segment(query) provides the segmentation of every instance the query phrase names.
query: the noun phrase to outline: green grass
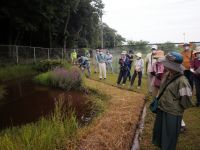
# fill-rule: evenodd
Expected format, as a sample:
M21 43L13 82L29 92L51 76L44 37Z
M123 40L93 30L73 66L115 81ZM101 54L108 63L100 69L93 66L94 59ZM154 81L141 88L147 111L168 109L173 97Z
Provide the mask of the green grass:
M38 122L25 125L21 127L15 127L1 131L0 134L0 149L3 150L48 150L61 149L65 148L66 144L75 136L78 128L78 124L75 116L73 112L71 115L67 117L66 114L62 113L63 107L63 103L62 98L57 101L55 109L53 114L48 118L41 118Z
M5 81L9 80L14 79L25 76L36 74L37 72L34 70L33 65L12 65L14 66L10 66L2 67L0 69L0 81Z

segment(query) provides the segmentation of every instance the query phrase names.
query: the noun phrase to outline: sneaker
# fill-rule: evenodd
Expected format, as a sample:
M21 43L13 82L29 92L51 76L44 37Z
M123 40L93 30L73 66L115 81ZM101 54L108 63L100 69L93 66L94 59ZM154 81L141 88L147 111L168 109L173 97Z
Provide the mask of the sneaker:
M103 79L106 80L106 78Z
M140 85L139 87L138 85L137 89L141 89Z
M102 78L99 79L102 80Z
M125 84L122 84L122 86L125 86Z

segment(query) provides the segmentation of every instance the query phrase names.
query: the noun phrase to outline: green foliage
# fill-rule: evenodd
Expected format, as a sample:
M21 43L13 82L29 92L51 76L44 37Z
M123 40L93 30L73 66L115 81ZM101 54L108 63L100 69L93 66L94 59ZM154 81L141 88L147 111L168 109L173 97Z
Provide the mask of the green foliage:
M147 53L150 48L149 49L148 43L150 42L139 40L141 41L128 41L128 45L130 50L139 51L143 53Z
M50 117L46 118L41 118L38 122L25 125L21 127L14 127L9 129L3 130L0 134L0 149L5 150L16 150L20 149L37 150L44 150L63 149L73 136L75 136L78 128L78 124L75 116L73 112L68 112L68 117L65 112L64 114L63 107L65 107L64 102L61 97L56 103L55 109L53 114Z
M0 81L5 81L21 77L35 74L37 73L34 68L33 65L12 65L14 66L9 66L1 67L0 70Z
M176 45L170 42L166 42L166 43L160 45L159 48L160 49L164 51L165 53L166 54L172 51L176 51L179 49L175 46Z
M67 70L63 68L58 68L52 71L45 73L39 75L34 78L35 82L36 82L43 85L48 86L54 87L56 88L60 88L65 90L69 90L73 89L78 90L82 87L82 80L81 73L79 69L80 68L73 67L68 70Z
M70 64L66 61L61 60L57 59L53 60L47 59L48 60L43 60L38 63L35 65L35 69L40 72L44 72L52 70L58 67L63 67L67 69L71 68L70 67Z

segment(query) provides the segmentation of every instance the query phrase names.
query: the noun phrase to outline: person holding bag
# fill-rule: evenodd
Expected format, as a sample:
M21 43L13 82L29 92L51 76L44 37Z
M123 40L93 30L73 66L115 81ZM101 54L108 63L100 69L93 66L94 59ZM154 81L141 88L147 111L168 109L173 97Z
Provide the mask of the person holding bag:
M183 117L184 110L192 106L193 106L191 99L192 99L192 94L191 87L188 81L184 75L183 77L183 73L184 67L181 65L183 61L183 58L181 54L176 52L171 52L166 55L162 62L164 66L167 71L164 76L162 82L157 99L154 100L154 102L157 102L156 112L156 118L154 124L153 132L152 143L157 146L163 150L175 150L177 142L181 127L182 115ZM150 108L152 108L151 105Z

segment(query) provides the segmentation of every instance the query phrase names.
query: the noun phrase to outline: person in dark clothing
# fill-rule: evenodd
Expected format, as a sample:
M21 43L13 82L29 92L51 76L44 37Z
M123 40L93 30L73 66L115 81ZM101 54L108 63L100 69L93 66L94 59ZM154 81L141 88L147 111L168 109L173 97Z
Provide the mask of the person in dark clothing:
M129 57L129 62L130 62L128 66L129 68L128 75L126 76L130 79L128 80L131 81L131 71L133 60L133 51L131 50L130 49L129 54L127 54L128 59Z
M120 68L119 77L118 75L117 85L120 85L121 80L123 79L122 85L124 86L126 84L127 76L129 69L129 63L130 63L129 59L126 55L126 51L123 51L121 54L121 58L119 60Z

